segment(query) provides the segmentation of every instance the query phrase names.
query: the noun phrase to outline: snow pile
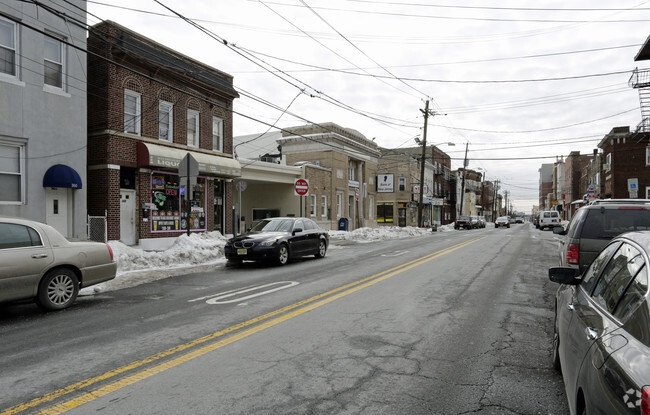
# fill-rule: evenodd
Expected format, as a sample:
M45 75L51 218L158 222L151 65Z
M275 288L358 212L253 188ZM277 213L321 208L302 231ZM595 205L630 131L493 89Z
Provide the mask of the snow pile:
M328 232L330 239L351 241L363 243L366 243L383 240L399 239L403 238L414 237L432 233L431 229L411 227L400 227L393 226L389 227L367 228L368 227L361 228L351 231L334 231L332 230Z

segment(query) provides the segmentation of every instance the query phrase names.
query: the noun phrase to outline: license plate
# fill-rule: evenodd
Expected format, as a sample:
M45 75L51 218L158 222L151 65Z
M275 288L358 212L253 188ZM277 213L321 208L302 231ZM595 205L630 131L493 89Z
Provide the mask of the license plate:
M237 254L240 255L247 255L247 249L243 248L244 249L237 249Z

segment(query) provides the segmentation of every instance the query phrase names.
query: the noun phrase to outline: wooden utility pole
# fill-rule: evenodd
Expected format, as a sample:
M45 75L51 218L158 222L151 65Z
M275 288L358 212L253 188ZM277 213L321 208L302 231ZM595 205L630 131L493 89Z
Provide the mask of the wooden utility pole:
M422 150L420 160L421 169L420 176L419 200L418 207L418 227L423 227L423 214L422 216L423 208L424 186L425 160L426 160L426 148L427 132L428 116L430 115L429 108L429 101L427 100L425 105L425 109L420 111L424 113L424 125L422 145Z

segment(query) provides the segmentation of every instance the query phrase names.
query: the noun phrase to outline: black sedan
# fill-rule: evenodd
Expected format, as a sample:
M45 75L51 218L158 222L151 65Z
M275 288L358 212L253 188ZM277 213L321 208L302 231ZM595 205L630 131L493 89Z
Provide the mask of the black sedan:
M648 300L648 267L650 263L650 231L623 234L614 239L602 250L583 275L579 276L576 268L556 267L549 270L550 280L561 284L556 294L555 327L553 341L553 363L562 373L571 414L650 414L650 304Z
M273 261L281 265L286 264L290 259L303 256L313 255L317 258L324 258L329 242L329 237L327 231L321 228L313 221L307 218L285 217L263 219L251 229L248 233L237 236L227 241L224 250L225 256L229 262L240 262L244 260L263 261Z

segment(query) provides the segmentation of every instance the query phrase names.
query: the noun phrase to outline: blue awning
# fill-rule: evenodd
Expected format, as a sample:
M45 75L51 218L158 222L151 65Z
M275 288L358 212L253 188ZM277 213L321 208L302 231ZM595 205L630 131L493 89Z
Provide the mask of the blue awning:
M46 172L43 178L43 187L67 188L80 189L82 188L82 181L78 173L72 168L68 166L60 164L58 164L49 168Z

